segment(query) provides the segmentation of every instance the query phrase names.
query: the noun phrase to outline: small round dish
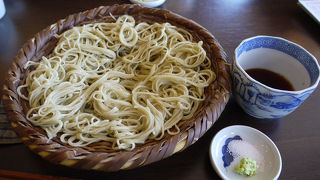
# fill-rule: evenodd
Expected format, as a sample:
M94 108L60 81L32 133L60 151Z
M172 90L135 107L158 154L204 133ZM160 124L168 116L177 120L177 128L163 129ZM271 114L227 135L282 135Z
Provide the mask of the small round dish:
M147 1L139 0L130 0L132 3L139 4L143 6L152 8L157 7L163 4L166 0L145 0Z
M219 131L214 137L211 143L209 152L210 156L211 163L213 167L219 176L223 179L227 179L240 180L244 179L257 180L263 180L278 179L281 172L282 167L282 163L281 156L278 149L271 139L261 132L253 128L247 126L237 125L233 125L225 128ZM235 165L238 165L238 163L242 157L248 156L253 159L252 155L258 159L257 161L258 167L256 174L250 177L248 176L242 176L234 172L233 169ZM241 147L238 152L232 152L229 150L232 141L234 141L231 149L235 147ZM230 156L237 154L242 154L246 156L238 155L238 157L233 158Z

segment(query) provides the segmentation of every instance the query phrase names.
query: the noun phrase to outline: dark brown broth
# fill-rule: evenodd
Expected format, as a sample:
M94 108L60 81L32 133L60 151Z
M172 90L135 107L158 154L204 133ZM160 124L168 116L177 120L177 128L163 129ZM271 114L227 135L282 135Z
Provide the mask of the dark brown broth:
M251 68L253 69L249 69L245 70L249 76L265 85L266 85L273 88L283 90L294 91L293 85L282 75L265 69L257 68Z

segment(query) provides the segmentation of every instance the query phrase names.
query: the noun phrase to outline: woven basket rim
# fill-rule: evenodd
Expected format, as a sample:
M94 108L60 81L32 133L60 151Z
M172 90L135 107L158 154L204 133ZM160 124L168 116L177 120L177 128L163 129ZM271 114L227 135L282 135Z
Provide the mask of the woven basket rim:
M163 159L183 150L197 141L213 124L218 119L230 97L231 87L231 82L229 68L226 62L226 55L221 46L211 33L201 26L193 21L171 12L167 10L143 7L139 5L127 4L121 5L103 6L67 16L66 18L58 21L38 33L31 39L25 43L18 53L8 71L2 91L2 100L9 119L14 130L20 137L24 144L28 146L31 150L45 159L53 163L81 169L90 169L106 171L116 171L122 169L129 169L145 165ZM84 24L100 21L106 21L111 18L110 13L115 16L126 14L131 15L141 21L164 22L169 22L174 25L182 27L204 41L204 45L208 55L213 63L217 79L205 91L209 95L195 114L193 118L185 123L182 123L182 128L179 134L171 136L167 136L159 141L155 141L139 146L131 151L110 151L106 152L91 148L71 147L49 139L29 122L25 118L25 112L26 108L17 94L17 88L19 84L27 74L23 68L26 61L37 61L43 56L51 52L57 40L54 38L54 34L60 34L71 27Z

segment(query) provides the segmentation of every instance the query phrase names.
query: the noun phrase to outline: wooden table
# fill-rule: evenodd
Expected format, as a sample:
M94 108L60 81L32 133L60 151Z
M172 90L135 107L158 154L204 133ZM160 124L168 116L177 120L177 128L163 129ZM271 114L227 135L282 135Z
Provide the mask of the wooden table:
M320 110L320 87L295 111L285 118L272 120L257 120L245 114L232 98L229 102L224 112L214 126L196 143L182 152L174 155L166 159L141 168L111 173L78 170L52 164L34 154L22 144L10 145L0 145L0 169L11 170L55 176L61 176L75 178L84 178L91 179L95 178L116 179L220 179L212 168L209 158L209 145L214 135L221 129L229 125L241 124L253 127L267 134L277 145L282 156L283 166L280 179L320 179L320 119L318 114ZM220 42L231 60L234 55L233 51L243 39L257 35L264 35L279 36L300 44L320 60L320 26L306 14L303 10L299 8L294 0L283 0L279 1L271 0L169 0L161 7L170 10L195 21L210 31ZM0 79L1 84L8 67L20 47L37 32L67 15L102 5L110 5L116 3L129 3L129 1L119 0L40 0L5 0L7 11L6 16L0 20Z

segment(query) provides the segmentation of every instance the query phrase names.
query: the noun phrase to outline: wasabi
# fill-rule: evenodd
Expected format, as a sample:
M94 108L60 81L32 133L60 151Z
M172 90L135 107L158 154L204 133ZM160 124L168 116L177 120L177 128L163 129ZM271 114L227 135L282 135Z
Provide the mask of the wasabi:
M256 171L258 167L257 162L249 158L242 158L239 165L235 166L234 171L239 174L241 175L252 176L256 174Z

